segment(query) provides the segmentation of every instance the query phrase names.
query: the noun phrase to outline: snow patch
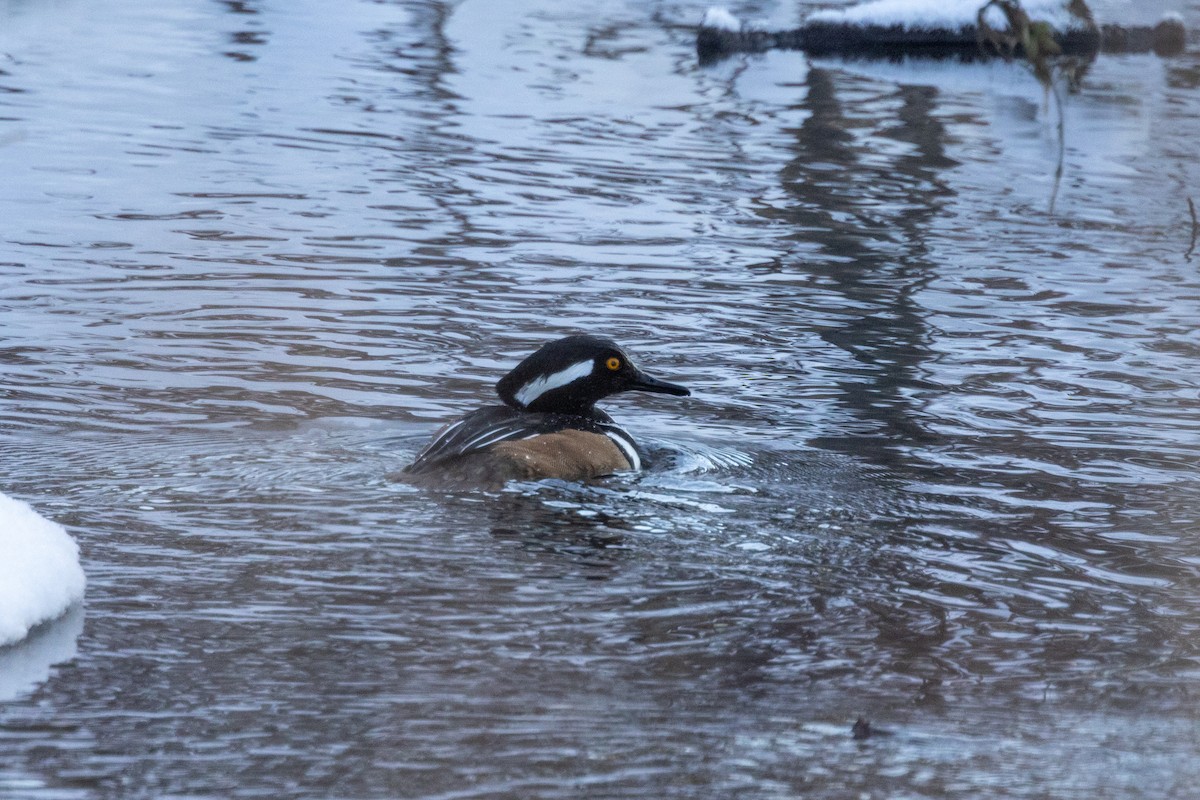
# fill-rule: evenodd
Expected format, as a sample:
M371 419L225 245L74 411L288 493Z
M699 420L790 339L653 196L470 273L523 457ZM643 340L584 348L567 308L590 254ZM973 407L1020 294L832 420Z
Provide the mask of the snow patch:
M706 12L700 27L730 32L739 32L742 28L741 22L732 14L726 9L722 7L709 7Z
M23 639L32 627L57 617L82 598L85 585L85 577L79 562L78 546L61 526L40 516L27 504L0 493L0 647Z
M809 16L806 21L824 23L890 27L897 26L912 30L957 30L976 25L978 11L988 0L871 0L864 3L841 9L830 9L819 11ZM1059 31L1083 27L1084 22L1067 11L1068 0L1024 0L1022 6L1031 19L1045 21ZM997 7L993 6L988 10L986 18L989 24L1000 29L1007 29L1007 22Z

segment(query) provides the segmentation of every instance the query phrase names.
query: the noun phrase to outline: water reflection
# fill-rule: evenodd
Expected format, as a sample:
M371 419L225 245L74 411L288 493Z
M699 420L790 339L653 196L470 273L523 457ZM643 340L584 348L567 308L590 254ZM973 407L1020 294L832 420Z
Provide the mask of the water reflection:
M71 660L76 656L78 639L83 629L84 612L81 606L74 606L61 617L39 626L29 636L12 646L0 648L0 702L6 702L30 693L50 676L52 667Z
M817 440L822 446L839 447L883 463L894 460L887 454L911 440L928 442L935 437L921 426L919 414L907 396L922 385L919 376L929 334L913 296L923 288L934 268L927 257L922 230L952 194L938 175L955 164L944 156L942 126L930 113L937 90L927 87L901 87L893 98L879 98L867 107L887 114L881 121L846 113L832 72L812 68L807 76L803 124L796 130L795 156L781 175L792 202L763 212L820 243L821 251L787 267L804 270L841 297L837 315L822 321L822 339L852 355L864 380L841 380L839 396L865 425L842 438L821 437ZM844 87L857 107L866 99L859 86Z
M241 49L226 52L223 54L236 61L243 62L252 62L258 59L251 50L244 48L259 47L269 43L269 33L256 27L257 21L249 18L246 22L247 28L229 34L230 43ZM242 0L221 0L231 14L243 15L252 19L261 13L256 3L246 2Z

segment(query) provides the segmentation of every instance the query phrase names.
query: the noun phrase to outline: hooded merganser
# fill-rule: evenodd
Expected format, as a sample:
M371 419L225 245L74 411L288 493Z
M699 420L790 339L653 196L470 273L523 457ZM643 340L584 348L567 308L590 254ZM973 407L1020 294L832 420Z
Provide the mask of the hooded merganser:
M505 404L483 407L444 428L404 471L412 482L466 485L499 485L509 480L552 478L575 480L597 477L625 470L639 470L643 460L634 438L593 404L607 396L632 389L687 397L689 389L644 374L623 350L611 340L589 335L576 335L549 342L521 362L498 382L495 389Z

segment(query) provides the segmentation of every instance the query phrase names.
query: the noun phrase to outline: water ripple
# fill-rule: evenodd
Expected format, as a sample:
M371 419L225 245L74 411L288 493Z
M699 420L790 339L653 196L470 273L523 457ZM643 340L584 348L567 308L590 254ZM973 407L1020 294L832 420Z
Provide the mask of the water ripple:
M703 8L530 4L500 15L484 4L388 3L199 6L108 1L68 10L0 3L0 251L2 488L70 527L82 546L90 589L76 656L0 711L0 797L301 796L412 797L985 796L1187 797L1196 780L1192 688L1200 670L1197 446L1200 442L1198 275L1188 256L1188 187L1195 186L1196 58L1102 57L1066 102L1061 185L1054 108L1020 64L841 63L776 52L697 67L690 26ZM648 471L589 483L515 484L497 492L430 493L390 480L438 424L492 399L495 379L547 337L584 330L613 335L657 373L690 386L692 398L614 397L605 407L653 451ZM857 715L891 734L856 743L848 734ZM762 8L778 27L794 25L794 7ZM1104 18L1149 11L1096 3Z

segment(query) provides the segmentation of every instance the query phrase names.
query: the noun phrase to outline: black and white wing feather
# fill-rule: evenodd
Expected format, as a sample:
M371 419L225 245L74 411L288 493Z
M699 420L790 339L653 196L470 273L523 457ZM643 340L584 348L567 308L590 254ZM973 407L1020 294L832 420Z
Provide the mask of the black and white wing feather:
M526 439L567 429L580 429L611 436L617 430L633 446L632 439L605 414L597 410L592 417L561 414L520 411L508 406L490 406L476 410L438 432L432 441L405 470L410 473L419 473L438 466L449 460L484 450L500 442Z

